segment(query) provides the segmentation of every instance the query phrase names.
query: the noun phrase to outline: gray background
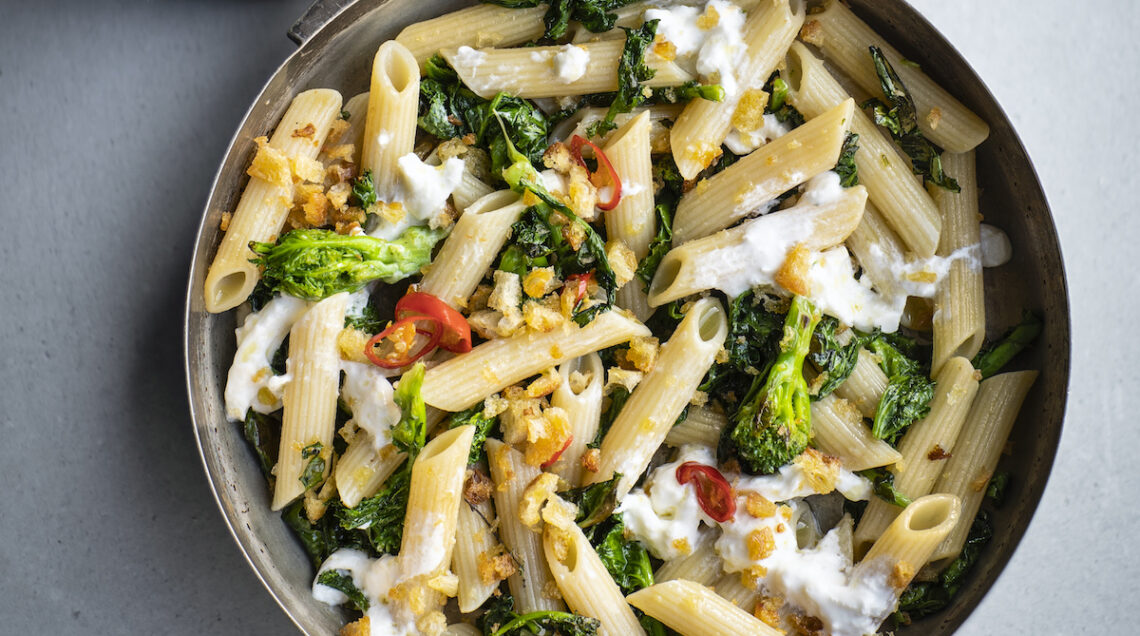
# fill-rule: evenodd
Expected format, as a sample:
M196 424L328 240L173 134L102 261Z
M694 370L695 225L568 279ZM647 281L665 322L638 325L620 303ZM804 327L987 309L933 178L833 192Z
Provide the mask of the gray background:
M294 631L238 553L210 496L191 434L182 373L181 314L191 243L211 180L233 130L263 82L293 48L283 35L307 1L0 2L0 406L0 482L6 489L0 520L0 633L23 634L286 634ZM1139 388L1134 324L1140 308L1132 250L1140 229L1136 199L1140 94L1140 3L1098 1L917 0L913 3L960 48L1006 109L1034 160L1054 211L1066 258L1073 316L1073 378L1066 427L1054 472L1032 525L1003 575L961 634L1134 634L1140 559L1133 536L1140 523L1135 454L1140 438L1128 408Z

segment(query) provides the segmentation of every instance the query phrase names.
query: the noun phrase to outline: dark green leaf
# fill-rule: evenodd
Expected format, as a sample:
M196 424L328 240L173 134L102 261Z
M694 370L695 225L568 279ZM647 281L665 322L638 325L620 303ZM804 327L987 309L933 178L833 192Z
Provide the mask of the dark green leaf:
M998 472L991 477L986 490L986 497L992 501L994 506L1000 508L1004 503L1011 476L1009 472Z
M271 470L276 465L278 455L281 423L279 419L271 415L267 415L256 412L251 408L247 412L243 425L243 431L246 441L250 444L259 460L259 464L270 485L271 491L275 480Z
M884 501L899 507L904 508L911 504L911 499L895 489L894 482L894 473L882 467L860 471L859 475L871 480L874 494Z
M400 548L411 480L411 460L406 460L396 472L388 478L381 490L375 495L362 501L354 508L338 507L334 514L341 528L348 530L357 530L362 529L372 549L378 553L397 554Z
M498 424L499 420L498 416L487 418L484 414L484 403L480 402L474 406L450 416L448 429L470 424L476 428L467 464L474 464L485 458L484 444L489 434Z
M787 100L789 89L787 85L776 70L770 77L764 88L769 95L769 102L764 112L774 114L779 122L788 124L793 128L800 127L806 120L799 111L789 104Z
M855 160L855 154L859 148L858 143L859 135L854 133L848 133L843 144L838 162L833 170L839 175L841 184L845 189L859 184L858 169Z
M477 625L485 636L527 636L531 635L596 636L600 628L600 620L563 611L541 611L518 615L513 610L513 598L508 593L489 599L487 609L477 621Z
M604 437L622 409L628 400L630 393L625 387L619 386L615 386L609 396L609 404L606 410L602 414L600 421L599 428L594 440L588 445L592 448L599 448Z
M599 557L614 580L626 595L654 584L653 572L648 553L640 542L627 539L624 535L624 523L621 514L615 514L610 517L609 529L596 525L591 540Z
M617 494L616 489L621 477L619 472L609 480L569 490L561 493L562 498L578 507L577 524L584 529L589 528L610 518L617 504Z
M630 112L648 97L641 84L655 76L655 70L646 65L645 56L649 46L655 39L658 20L648 20L638 29L622 28L626 34L625 44L619 61L618 74L618 90L612 103L604 118L590 126L587 132L589 137L601 137L617 127L614 120L618 114Z
M342 570L326 570L317 577L317 583L337 590L346 595L358 611L365 612L369 609L369 602L365 595L356 587L350 574Z
M889 62L877 47L871 46L869 50L886 102L875 98L867 101L864 106L871 106L874 122L888 131L911 161L913 172L938 186L953 192L960 192L957 181L943 172L939 150L923 135L918 125L917 112L913 99Z
M820 371L823 381L819 384L818 391L812 398L817 400L827 396L846 381L852 372L858 360L859 352L865 342L855 334L846 345L841 345L837 337L839 322L834 317L824 316L814 333L814 338L818 347L817 351L811 354L812 361Z
M324 473L326 466L326 462L322 452L324 448L323 444L319 442L315 442L302 449L301 454L302 461L307 460L299 479L306 490L310 489L319 484L324 480Z
M373 304L370 302L363 307L360 315L352 316L346 315L345 322L345 327L359 330L371 334L377 334L385 328L387 321L380 316L380 313Z

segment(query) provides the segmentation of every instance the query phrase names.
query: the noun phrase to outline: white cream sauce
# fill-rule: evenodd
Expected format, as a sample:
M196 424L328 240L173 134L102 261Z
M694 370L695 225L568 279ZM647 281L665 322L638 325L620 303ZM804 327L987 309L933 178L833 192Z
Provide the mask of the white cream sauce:
M228 374L224 397L227 418L234 421L242 421L250 408L259 413L270 413L282 407L281 398L288 377L276 378L271 368L272 358L293 325L308 310L309 302L283 294L268 302L260 311L247 316L241 327L236 330L237 350Z

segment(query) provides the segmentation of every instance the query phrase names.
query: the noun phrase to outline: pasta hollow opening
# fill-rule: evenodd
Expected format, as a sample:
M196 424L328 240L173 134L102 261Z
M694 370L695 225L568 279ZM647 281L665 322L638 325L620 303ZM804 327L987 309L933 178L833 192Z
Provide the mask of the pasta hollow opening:
M709 342L723 337L722 333L727 332L727 322L724 310L718 304L707 307L703 310L703 314L699 316L698 333L701 339L705 342Z
M680 272L682 263L679 258L673 257L672 259L668 253L662 260L648 290L648 296L653 297L661 296L672 286Z
M906 523L907 530L918 532L934 530L947 523L952 524L956 522L958 502L956 498L951 496L935 495L937 496L924 497L912 503L904 513L909 513Z
M213 300L215 304L226 304L226 299L233 298L243 298L249 293L245 289L247 285L248 277L248 273L244 271L237 271L226 275L219 280L214 286Z

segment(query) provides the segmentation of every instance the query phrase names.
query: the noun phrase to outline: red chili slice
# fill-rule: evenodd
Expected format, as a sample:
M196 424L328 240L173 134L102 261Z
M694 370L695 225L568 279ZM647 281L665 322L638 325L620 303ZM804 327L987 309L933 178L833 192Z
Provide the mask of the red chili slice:
M725 478L716 468L696 462L688 461L678 467L676 471L676 477L679 483L684 484L694 482L699 505L706 514L716 522L725 522L731 520L734 516L736 509L736 503L732 488Z
M558 461L563 454L569 447L574 439L572 435L567 438L567 439L563 447L553 455L539 467L543 470L548 468Z
M443 329L438 343L441 348L456 353L466 353L472 349L471 329L465 318L461 314L434 295L424 292L409 292L396 303L395 313L398 320L409 316L418 315L427 316L436 320Z
M612 187L611 200L597 203L597 208L604 210L611 210L617 206L620 201L622 193L622 185L619 177L608 158L598 146L578 135L574 135L571 139L570 151L575 160L583 167L587 167L582 157L581 152L583 145L588 146L593 150L598 163L598 168L593 175L596 175L604 170L607 174Z
M565 285L573 286L577 284L577 291L574 306L576 309L585 297L588 291L588 285L593 277L593 272L581 274L573 274L566 277Z
M364 354L374 364L383 368L396 369L410 365L438 346L443 330L439 321L430 316L414 315L400 319L370 339L364 349ZM391 335L399 333L410 325L414 330L411 340L404 340L408 350L397 354L393 352L383 356L375 354L374 347L382 343ZM413 349L415 334L427 336L427 342L418 349ZM421 323L426 325L426 328L419 328Z

